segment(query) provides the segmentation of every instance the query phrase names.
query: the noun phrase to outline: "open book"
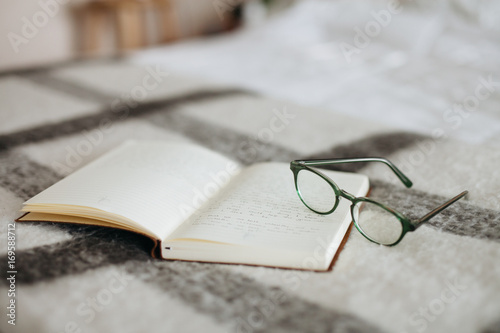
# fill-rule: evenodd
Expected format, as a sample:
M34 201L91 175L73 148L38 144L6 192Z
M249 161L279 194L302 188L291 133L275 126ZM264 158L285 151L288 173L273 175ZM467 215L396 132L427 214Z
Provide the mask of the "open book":
M24 203L22 211L27 213L16 221L51 221L103 226L123 229L143 234L155 241L154 255L167 259L243 264L316 270L327 270L351 225L350 207L348 200L342 200L334 213L324 216L312 212L303 205L295 192L293 176L287 163L261 163L245 167L222 155L196 145L148 141L128 141L50 187ZM357 196L365 196L369 189L368 177L359 174L325 171L342 188Z

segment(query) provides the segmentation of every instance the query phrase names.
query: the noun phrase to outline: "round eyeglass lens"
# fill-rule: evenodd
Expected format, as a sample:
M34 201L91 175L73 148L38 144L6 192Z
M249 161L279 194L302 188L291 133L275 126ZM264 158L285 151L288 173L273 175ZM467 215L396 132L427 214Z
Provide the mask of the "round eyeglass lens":
M327 181L317 174L304 169L299 171L297 178L297 186L301 199L308 208L320 213L326 213L331 211L334 207L338 199L332 186Z
M371 202L361 201L354 206L353 213L353 218L357 225L367 237L373 241L383 245L392 245L398 241L403 231L403 226L400 220L391 212Z

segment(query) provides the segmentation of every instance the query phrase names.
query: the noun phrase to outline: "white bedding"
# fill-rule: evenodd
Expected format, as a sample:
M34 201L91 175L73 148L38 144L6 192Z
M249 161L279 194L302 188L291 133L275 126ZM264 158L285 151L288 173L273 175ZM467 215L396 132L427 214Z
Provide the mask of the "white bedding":
M129 58L132 62L142 64L161 64L173 72L194 75L232 84L256 91L264 95L361 117L402 129L430 135L441 130L447 135L471 143L485 143L500 139L500 25L494 14L500 12L500 3L492 1L450 1L415 3L411 1L403 2L391 12L387 1L311 1L299 1L294 7L273 17L260 27L242 29L236 32L216 37L185 41L136 53ZM354 43L357 29L371 28L372 36L360 41L368 45ZM359 53L349 52L348 44L358 49ZM481 78L491 82L486 87ZM376 15L382 23L377 24Z

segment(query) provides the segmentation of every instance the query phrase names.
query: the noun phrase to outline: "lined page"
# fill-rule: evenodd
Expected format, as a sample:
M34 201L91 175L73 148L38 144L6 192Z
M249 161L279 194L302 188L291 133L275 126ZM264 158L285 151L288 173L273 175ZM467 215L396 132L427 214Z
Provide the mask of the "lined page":
M71 205L91 207L105 212L119 215L162 239L176 228L209 198L214 195L229 182L230 178L239 172L240 168L235 162L221 155L198 146L187 144L174 144L158 141L129 141L57 183L26 202L30 205L43 204Z
M241 172L224 191L211 201L209 205L194 215L168 238L167 242L177 239L198 239L242 245L260 246L270 248L309 249L321 242L329 243L342 225L351 221L350 210L350 202L342 199L336 211L329 215L319 215L306 208L299 199L295 190L293 176L287 163L265 163L252 166ZM366 176L357 174L328 171L323 172L330 175L340 187L355 195L365 195L368 190L368 180Z

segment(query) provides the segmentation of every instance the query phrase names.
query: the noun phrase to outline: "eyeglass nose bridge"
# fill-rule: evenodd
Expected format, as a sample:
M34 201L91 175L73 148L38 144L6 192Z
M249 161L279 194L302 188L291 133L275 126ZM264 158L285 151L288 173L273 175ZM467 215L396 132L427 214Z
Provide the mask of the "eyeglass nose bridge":
M349 193L342 189L340 189L340 193L339 194L340 196L345 198L351 201L352 203L356 198L357 197Z

